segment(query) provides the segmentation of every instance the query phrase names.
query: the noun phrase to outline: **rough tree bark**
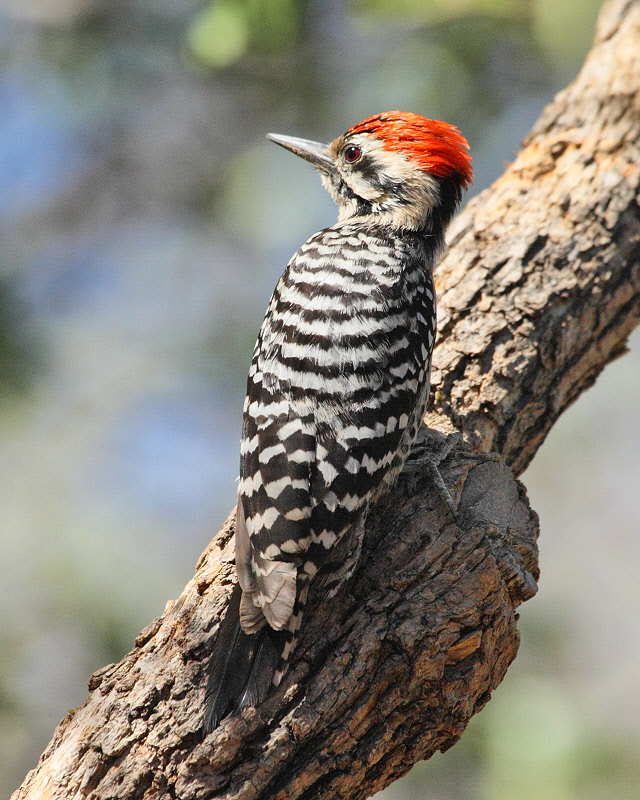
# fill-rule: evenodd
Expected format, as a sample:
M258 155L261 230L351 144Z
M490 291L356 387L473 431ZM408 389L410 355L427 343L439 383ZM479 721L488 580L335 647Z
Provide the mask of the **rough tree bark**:
M229 717L214 734L202 740L201 722L206 666L234 579L231 517L200 558L195 575L176 602L170 601L163 615L141 633L131 654L92 676L88 701L63 720L39 763L13 797L18 798L278 798L366 798L406 772L417 761L452 745L497 686L518 649L515 606L535 593L537 524L523 491L504 462L467 460L457 446L443 464L444 476L461 506L455 525L426 480L404 478L372 517L362 564L351 584L330 605L312 606L292 671L281 687L260 708ZM475 450L499 452L516 475L524 470L559 414L620 354L640 315L640 211L636 202L640 179L640 0L612 0L602 11L594 46L578 78L547 107L515 162L495 185L470 203L455 225L449 255L438 269L440 332L434 367L435 409L428 414L429 427L445 432L460 431Z

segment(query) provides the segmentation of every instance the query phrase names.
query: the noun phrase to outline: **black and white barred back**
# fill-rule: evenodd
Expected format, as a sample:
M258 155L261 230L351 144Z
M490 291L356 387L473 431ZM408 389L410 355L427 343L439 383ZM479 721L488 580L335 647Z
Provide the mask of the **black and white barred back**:
M238 583L216 641L206 698L205 728L211 731L228 711L259 703L282 678L295 645L310 584L314 582L330 597L352 573L359 558L368 508L399 475L418 430L428 397L430 365L436 329L436 308L431 269L443 245L444 232L472 175L467 143L454 126L405 112L388 112L364 120L328 145L270 134L273 140L314 164L339 208L339 223L312 236L291 259L273 294L254 350L244 409L235 540Z
M240 583L244 590L240 613L243 629L251 634L267 623L274 629L288 629L288 639L274 683L279 681L299 627L308 583L320 570L319 583L334 591L349 577L358 559L367 507L396 477L405 461L420 424L428 396L430 360L436 329L436 309L430 262L434 254L423 235L411 231L398 235L382 227L354 223L333 226L311 237L293 257L275 289L253 354L244 411L239 494L248 539L242 547L244 569L238 564Z

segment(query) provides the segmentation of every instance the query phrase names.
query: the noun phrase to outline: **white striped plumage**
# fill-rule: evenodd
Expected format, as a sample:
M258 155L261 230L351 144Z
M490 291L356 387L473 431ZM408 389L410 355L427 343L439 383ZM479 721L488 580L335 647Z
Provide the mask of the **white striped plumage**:
M239 495L251 548L269 560L293 559L297 570L286 575L299 598L302 586L322 568L322 584L335 590L356 565L367 508L394 479L403 464L420 423L429 388L429 363L436 322L431 269L434 252L422 236L405 230L401 237L382 227L357 221L335 225L313 236L292 259L277 286L258 339L248 381L248 405L245 413ZM246 568L253 574L253 585L246 601L264 613L271 603L289 602L290 608L283 615L292 637L300 623L293 611L293 590L280 594L272 589L274 579L252 561ZM268 617L252 614L246 629L254 632ZM311 447L299 447L301 436ZM335 549L346 538L342 552ZM276 682L284 671L281 663Z
M248 682L252 689L226 693L215 686L233 666L233 657L227 659L226 672L213 669L208 692L209 724L215 723L231 704L238 706L261 699L269 682L279 683L294 646L311 580L331 594L350 576L358 561L368 508L395 479L402 468L418 430L428 398L430 362L436 331L436 310L431 268L442 247L444 231L472 174L465 141L451 125L391 111L360 123L327 147L287 137L271 138L314 163L340 209L338 223L312 236L292 258L275 288L254 350L244 408L236 540L236 563L242 594L239 605L243 659L251 652ZM275 642L268 661L250 639L263 631ZM255 676L261 669L269 673L266 683Z

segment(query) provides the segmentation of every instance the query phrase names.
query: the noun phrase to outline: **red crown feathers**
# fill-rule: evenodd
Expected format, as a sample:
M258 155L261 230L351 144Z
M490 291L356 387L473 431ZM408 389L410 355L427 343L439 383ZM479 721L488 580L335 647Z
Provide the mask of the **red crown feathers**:
M420 168L438 177L447 177L453 174L457 175L463 188L471 183L473 174L467 141L455 126L438 120L432 120L413 113L396 111L389 111L368 118L350 128L346 135L361 133L371 133L382 141L386 149L399 152L418 164Z

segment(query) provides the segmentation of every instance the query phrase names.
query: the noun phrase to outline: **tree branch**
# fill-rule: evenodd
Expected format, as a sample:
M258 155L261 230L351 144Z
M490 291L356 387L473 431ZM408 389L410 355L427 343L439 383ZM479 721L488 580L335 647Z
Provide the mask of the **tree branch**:
M438 270L440 339L433 382L448 401L440 411L449 418L450 429L459 430L482 449L499 450L517 475L525 469L558 416L594 381L606 364L626 351L625 340L638 322L639 297L640 217L637 201L640 169L640 61L637 54L640 9L636 0L613 0L601 12L595 43L577 79L551 102L523 144L523 150L501 179L471 202L455 223L450 253ZM441 426L441 413L428 415L427 421Z
M515 607L535 592L537 520L522 489L503 462L469 459L458 445L443 462L443 476L460 507L455 525L427 480L404 477L371 517L362 564L352 582L330 603L312 602L293 667L282 687L257 708L229 717L214 734L202 740L202 708L206 670L217 627L234 583L232 517L198 561L195 575L178 599L138 637L133 652L92 676L87 702L63 720L37 766L13 797L17 798L265 798L365 798L405 773L415 762L452 745L504 675L518 647ZM495 185L471 202L455 224L448 256L438 268L440 332L433 375L437 405L426 417L431 429L460 432L478 450L499 452L517 475L528 464L558 416L624 348L640 314L640 211L636 202L640 185L640 0L613 0L603 9L594 46L578 78L544 112L514 164ZM426 446L441 447L438 434L423 434Z

